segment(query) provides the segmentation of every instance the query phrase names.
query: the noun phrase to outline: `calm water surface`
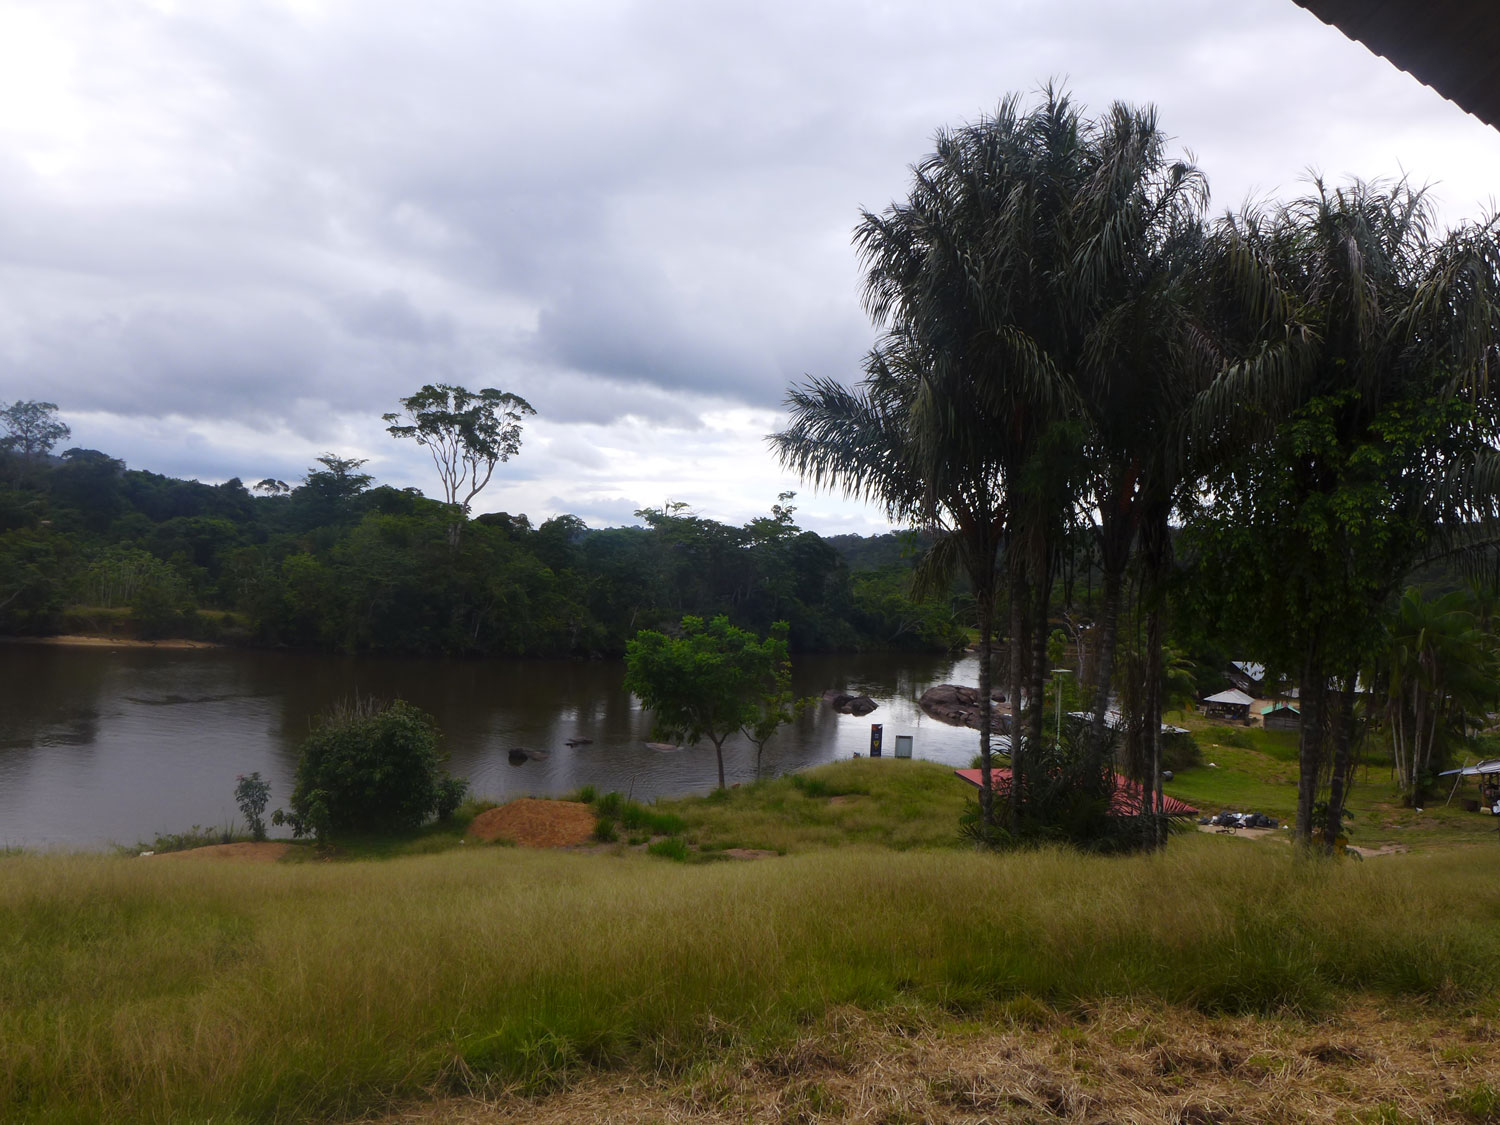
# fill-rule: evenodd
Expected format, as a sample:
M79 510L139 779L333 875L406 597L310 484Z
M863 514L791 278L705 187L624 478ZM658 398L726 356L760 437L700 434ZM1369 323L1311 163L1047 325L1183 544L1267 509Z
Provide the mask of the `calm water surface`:
M524 660L471 662L356 658L222 649L186 650L72 648L0 643L0 846L91 848L149 840L157 833L230 824L239 818L232 797L236 775L257 770L272 783L271 808L285 806L294 780L297 747L318 712L354 694L407 699L435 716L444 734L451 773L469 779L476 794L497 798L561 794L586 784L643 798L708 791L716 779L711 745L666 755L647 748L651 718L622 687L623 664ZM834 688L869 694L881 707L865 718L840 715L821 702L766 745L761 772L774 775L867 751L871 722L882 722L887 756L897 734L913 734L916 756L961 767L977 752L977 733L937 722L921 712L914 701L930 684L977 682L975 659L878 655L803 657L794 665L794 689L804 696ZM724 747L728 783L751 781L756 774L753 748L736 736ZM548 760L510 766L506 751L515 745L550 752ZM569 738L591 738L592 744L569 749Z

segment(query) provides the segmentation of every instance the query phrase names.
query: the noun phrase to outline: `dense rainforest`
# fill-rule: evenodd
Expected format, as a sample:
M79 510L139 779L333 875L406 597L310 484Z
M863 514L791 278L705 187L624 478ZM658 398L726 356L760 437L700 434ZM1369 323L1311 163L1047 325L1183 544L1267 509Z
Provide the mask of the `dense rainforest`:
M677 504L640 512L644 526L591 529L572 514L534 524L524 515L484 513L454 529L454 509L416 491L377 484L353 459L324 455L296 487L269 480L250 488L236 478L215 486L132 468L98 450L71 448L61 453L0 451L0 633L18 635L70 632L127 632L144 637L189 636L353 652L471 655L616 656L638 629L676 624L684 614L727 615L762 632L778 619L790 621L792 648L805 652L901 647L943 650L964 641L962 614L951 597L913 600L907 581L918 546L897 535L827 539L796 527L790 493L781 497L768 515L738 527L693 515Z

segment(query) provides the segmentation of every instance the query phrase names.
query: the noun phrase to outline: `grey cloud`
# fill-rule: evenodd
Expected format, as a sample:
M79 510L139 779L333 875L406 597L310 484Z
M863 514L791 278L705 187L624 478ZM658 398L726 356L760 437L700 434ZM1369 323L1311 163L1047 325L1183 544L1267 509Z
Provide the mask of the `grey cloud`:
M1416 174L1453 181L1444 195L1462 209L1500 163L1500 142L1286 0L1166 0L1128 5L1095 1L865 5L846 0L728 6L681 0L636 4L504 5L448 0L422 5L336 0L309 10L248 2L147 7L52 0L38 11L74 57L60 120L0 129L0 385L43 384L65 406L146 420L172 412L205 421L224 417L321 445L344 416L373 419L420 384L440 379L519 391L553 423L610 426L629 418L692 432L704 411L730 402L771 408L803 373L851 378L874 333L857 306L859 274L848 239L861 205L877 211L902 194L934 131L991 110L1001 95L1057 76L1096 111L1115 98L1158 103L1164 125L1199 156L1222 207L1255 190L1287 189L1308 164L1369 174L1391 171L1400 146L1432 145L1439 158ZM585 448L557 438L558 458L592 473Z
M415 344L436 343L447 344L454 336L452 320L444 315L430 317L423 314L404 291L388 289L373 295L336 299L331 303L343 326L356 336Z

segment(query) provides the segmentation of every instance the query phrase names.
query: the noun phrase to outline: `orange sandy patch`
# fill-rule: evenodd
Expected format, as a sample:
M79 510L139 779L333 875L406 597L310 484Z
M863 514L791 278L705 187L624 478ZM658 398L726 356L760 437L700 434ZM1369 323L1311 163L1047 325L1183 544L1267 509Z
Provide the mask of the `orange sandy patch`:
M3 638L6 642L52 646L130 648L193 649L217 648L222 646L214 642L184 639L141 640L128 638L82 635L58 635L43 637L19 637Z
M468 835L486 841L505 839L524 846L545 848L577 845L590 840L597 819L588 804L577 802L522 798L479 814L469 826Z
M191 857L224 860L237 860L255 862L274 862L284 857L293 847L287 842L240 842L207 846L179 851L162 853L152 858L186 858Z

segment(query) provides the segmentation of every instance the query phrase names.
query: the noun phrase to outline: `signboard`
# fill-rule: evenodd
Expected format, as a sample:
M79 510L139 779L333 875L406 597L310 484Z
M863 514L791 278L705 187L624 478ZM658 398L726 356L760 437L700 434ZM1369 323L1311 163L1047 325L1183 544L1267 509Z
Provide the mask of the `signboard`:
M913 745L913 735L897 735L895 738L895 744L894 755L897 759L909 759L912 757Z
M882 742L883 724L871 724L870 747L870 757L877 758L882 756Z

